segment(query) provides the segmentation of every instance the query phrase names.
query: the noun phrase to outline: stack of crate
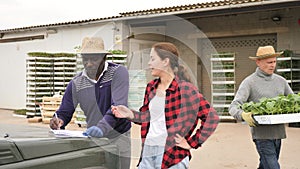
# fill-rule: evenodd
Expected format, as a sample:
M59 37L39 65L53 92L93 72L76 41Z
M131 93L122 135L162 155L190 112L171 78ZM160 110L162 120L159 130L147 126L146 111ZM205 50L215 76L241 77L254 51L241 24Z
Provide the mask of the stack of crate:
M128 106L130 109L137 110L143 105L143 102L145 90L147 83L147 79L146 75L147 75L145 70L129 70L129 81L130 79L129 85L128 102Z
M60 91L64 93L65 89L69 82L76 74L76 55L71 53L55 53L33 52L29 52L26 61L26 96L26 114L28 117L41 116L40 108L38 103L42 103L42 97L45 96L51 97L56 93Z
M77 124L78 124L79 127L86 127L86 115L85 117L84 113L80 107L80 106L79 104L75 110L75 121L73 121Z
M51 97L45 97L45 95L42 99L42 102L40 106L42 118L42 122L45 123L49 124L51 119L56 111L59 107L61 103L62 99L62 97L55 97L57 96Z

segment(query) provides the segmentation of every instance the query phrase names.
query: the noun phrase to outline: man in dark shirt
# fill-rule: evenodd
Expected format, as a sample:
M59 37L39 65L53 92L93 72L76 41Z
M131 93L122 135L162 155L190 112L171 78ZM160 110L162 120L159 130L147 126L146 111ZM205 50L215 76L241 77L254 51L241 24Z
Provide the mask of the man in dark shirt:
M105 137L109 138L111 142L117 145L120 151L121 159L121 164L120 168L125 169L130 169L130 153L131 149L130 142L130 134L131 122L126 119L121 119L117 118L111 113L111 105L127 105L129 85L129 78L128 71L124 66L108 62L106 62L106 55L110 53L104 50L104 44L102 38L96 37L87 37L83 39L81 50L79 53L82 57L82 61L84 68L84 70L75 76L69 83L64 94L60 108L56 111L57 117L53 117L50 122L51 129L64 129L67 124L69 123L78 104L83 111L86 117L87 129L85 133L92 137Z

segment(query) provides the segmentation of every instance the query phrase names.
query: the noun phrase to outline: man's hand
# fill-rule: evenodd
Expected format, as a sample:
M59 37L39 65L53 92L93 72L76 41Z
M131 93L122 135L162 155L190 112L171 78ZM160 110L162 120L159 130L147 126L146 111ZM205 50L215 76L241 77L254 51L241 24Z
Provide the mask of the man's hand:
M50 121L50 128L54 130L59 130L61 126L63 126L64 123L62 119L55 117L53 117Z
M93 127L89 127L84 133L88 135L88 136L97 137L103 137L103 133L101 129L100 128L96 126L91 126Z
M251 112L247 112L246 114L246 112L242 112L242 116L243 120L247 122L249 126L254 127L257 125L257 122L254 120Z

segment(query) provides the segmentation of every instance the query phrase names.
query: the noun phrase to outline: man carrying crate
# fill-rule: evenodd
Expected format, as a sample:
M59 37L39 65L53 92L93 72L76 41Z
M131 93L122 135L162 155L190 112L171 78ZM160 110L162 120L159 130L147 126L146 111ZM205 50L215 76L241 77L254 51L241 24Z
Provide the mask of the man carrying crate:
M241 109L241 105L246 102L258 102L262 97L271 98L281 95L285 95L292 94L293 92L286 80L282 77L274 73L276 66L276 57L280 56L283 52L275 52L273 46L265 46L263 47L259 47L255 56L249 58L255 61L257 65L256 71L244 79L240 85L234 99L231 104L229 108L229 112L235 119L242 120L246 121L251 127L252 138L256 146L256 148L260 157L259 169L281 169L278 161L281 147L281 139L286 138L285 124L263 125L257 125L256 121L254 120L251 112L245 112Z

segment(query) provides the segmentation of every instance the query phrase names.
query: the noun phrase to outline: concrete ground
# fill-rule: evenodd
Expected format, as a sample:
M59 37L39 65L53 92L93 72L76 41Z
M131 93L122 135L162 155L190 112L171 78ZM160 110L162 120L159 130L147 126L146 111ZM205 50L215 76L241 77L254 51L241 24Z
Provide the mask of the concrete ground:
M202 147L196 150L192 150L192 158L190 162L190 169L256 169L258 165L258 156L251 138L249 128L247 125L240 123L229 123L221 122L213 135L204 143ZM31 135L46 135L49 128L48 124L38 123L28 123L27 119L23 117L14 116L11 110L0 110L0 118L2 119L0 123L0 131L6 130L9 133L16 133L16 132L28 134L29 131ZM299 158L300 152L300 128L288 127L287 125L286 129L288 138L283 140L280 158L281 169L300 169L300 162ZM133 125L132 130L132 164L131 162L132 169L136 169L136 164L137 164L140 151L140 141L139 137L140 129L138 125ZM70 124L66 129L75 130L86 130L82 128L75 124ZM12 127L5 129L3 128L8 125Z

